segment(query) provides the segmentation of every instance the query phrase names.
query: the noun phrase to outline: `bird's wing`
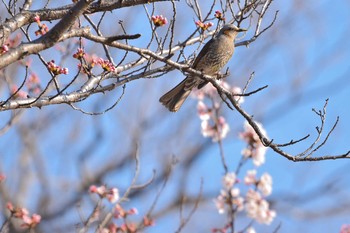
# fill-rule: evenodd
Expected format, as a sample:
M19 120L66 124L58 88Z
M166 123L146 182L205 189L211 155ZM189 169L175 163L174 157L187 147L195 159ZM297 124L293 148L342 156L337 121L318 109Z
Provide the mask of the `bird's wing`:
M212 45L216 39L217 38L212 38L211 40L206 43L196 58L192 66L195 70L197 65L200 61L202 57L203 58L206 53L207 55L207 53L209 49Z

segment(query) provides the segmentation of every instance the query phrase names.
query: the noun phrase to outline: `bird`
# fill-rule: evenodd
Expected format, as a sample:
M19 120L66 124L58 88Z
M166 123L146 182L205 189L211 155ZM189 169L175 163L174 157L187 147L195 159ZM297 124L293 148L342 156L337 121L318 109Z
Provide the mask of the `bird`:
M248 31L245 29L239 28L233 24L225 24L221 29L217 35L215 36L205 44L194 61L191 67L207 75L213 76L217 74L227 63L231 58L234 52L235 46L234 41L239 32ZM172 89L163 95L159 100L169 111L173 112L177 112L191 92L192 89L196 87L199 89L205 86L209 82L197 76L188 75L185 79Z

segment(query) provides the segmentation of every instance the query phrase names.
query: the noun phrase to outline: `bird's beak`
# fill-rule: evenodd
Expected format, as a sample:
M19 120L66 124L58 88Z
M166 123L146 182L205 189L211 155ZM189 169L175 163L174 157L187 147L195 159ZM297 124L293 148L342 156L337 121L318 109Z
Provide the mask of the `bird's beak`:
M238 27L237 32L244 32L248 30L243 28L239 28Z

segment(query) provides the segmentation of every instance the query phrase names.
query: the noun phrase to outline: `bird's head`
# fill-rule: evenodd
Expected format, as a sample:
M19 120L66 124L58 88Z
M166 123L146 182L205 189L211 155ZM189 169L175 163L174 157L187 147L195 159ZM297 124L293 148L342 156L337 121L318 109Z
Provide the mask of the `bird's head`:
M223 26L218 35L225 35L229 37L233 40L234 40L238 33L241 32L247 31L247 29L239 28L236 26L232 24L227 24Z

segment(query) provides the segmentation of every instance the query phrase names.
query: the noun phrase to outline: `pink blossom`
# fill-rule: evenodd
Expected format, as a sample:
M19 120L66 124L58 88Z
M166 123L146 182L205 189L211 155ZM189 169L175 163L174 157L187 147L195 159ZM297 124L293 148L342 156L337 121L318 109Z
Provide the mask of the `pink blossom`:
M31 73L28 79L28 82L32 84L36 84L40 83L40 80L37 74L33 72L34 73Z
M42 35L46 34L49 30L46 24L41 23L40 17L39 15L35 15L33 19L34 19L34 20L37 24L39 29L36 32L35 30L35 35Z
M218 122L217 124L218 130L220 135L219 136L221 139L226 137L226 136L229 131L229 126L226 122L225 118L221 116L218 118Z
M255 166L259 166L263 164L265 161L265 154L267 149L261 142L259 136L255 133L254 129L250 126L248 122L245 122L244 127L244 132L240 133L240 138L247 142L248 144L247 148L246 148L242 151L242 155L246 158L252 158ZM265 131L260 123L256 122L256 123L260 130L263 135L266 135L266 131Z
M61 74L68 74L68 68L61 68L60 71Z
M107 228L105 227L101 229L97 232L100 233L110 233L110 230Z
M246 121L244 124L244 133L243 131L240 135L241 139L245 140L247 143L251 144L255 144L260 142L261 144L259 136L256 133L250 124ZM257 122L255 122L258 127L260 130L262 134L266 136L266 132L264 128L263 128L261 123Z
M6 207L10 212L13 212L14 211L14 207L12 203L11 202L7 202Z
M211 125L210 126L209 121L202 121L201 127L202 135L205 137L211 137L214 142L224 139L229 131L229 125L226 123L225 118L224 118L220 116L217 121L215 125Z
M119 192L117 188L113 188L111 189L107 192L106 197L111 203L114 203L118 201L119 199Z
M152 21L156 27L158 27L166 25L168 22L166 18L167 17L165 17L162 15L154 15L151 17Z
M242 211L244 208L244 200L243 198L239 196L240 192L241 191L237 188L231 188L233 189L229 190L229 194L226 190L221 190L220 194L217 197L214 201L215 204L219 214L221 214L225 213L225 208L228 204L232 203L237 210L238 211Z
M39 20L38 26L39 28L36 32L35 30L35 35L38 36L38 35L42 35L46 34L49 30L48 26L45 24L41 24Z
M242 94L242 89L239 87L235 86L231 88L232 95L233 94ZM234 99L239 103L237 104L242 104L244 101L244 97L242 96L234 96Z
M51 61L47 63L47 68L55 75L64 74L68 74L68 68L63 68L59 66L54 63L54 60L51 60Z
M222 181L224 188L228 190L231 189L236 182L236 175L233 171L232 173L228 173L224 176Z
M138 212L137 208L134 207L134 208L129 209L128 213L127 211L128 215L134 215L138 214Z
M202 121L201 126L201 131L203 136L206 137L213 137L213 136L215 133L215 131L213 127L209 125L209 121Z
M214 202L218 211L219 214L224 214L225 212L226 198L226 194L225 196L221 194L215 199L214 198Z
M6 176L4 174L0 173L0 183L4 181L6 178Z
M225 20L224 16L223 18L223 13L221 11L217 10L216 9L214 16L216 18L219 20Z
M81 59L85 56L85 52L82 48L78 48L76 53L74 55L73 53L73 58L80 59Z
M97 61L97 64L101 65L101 66L104 70L109 72L113 72L115 71L115 67L109 60L105 60L101 58L100 57Z
M232 188L230 191L232 197L239 197L240 191L240 189L238 188Z
M262 193L263 195L267 196L271 194L272 192L272 178L268 173L264 173L261 177L258 183L258 188Z
M146 216L143 218L143 223L146 227L149 226L154 226L155 225L155 221L152 219Z
M350 233L350 225L348 224L344 224L341 226L340 233Z
M12 203L10 202L9 201L6 205L6 207L11 213L15 218L23 218L23 216L25 216L29 215L29 213L27 209L26 208L14 207Z
M101 198L106 198L109 202L114 203L118 201L119 199L119 192L117 188L106 189L108 188L104 185L98 187L94 185L91 185L89 189L89 192L98 194L100 197Z
M199 101L197 105L197 109L199 117L202 121L208 121L210 119L211 113L211 109L208 108L204 103L205 102Z
M40 16L39 15L35 15L34 18L33 18L35 22L39 23L40 21Z
M204 31L207 30L214 25L213 24L212 22L204 23L200 21L196 21L195 23L197 27L201 28L203 32Z
M1 46L0 49L0 55L4 54L9 51L9 47L8 44L5 44Z
M89 190L91 193L95 193L99 195L101 198L105 196L107 191L107 190L106 186L103 185L98 187L94 185L91 185L89 189Z
M133 223L124 223L120 226L121 232L126 232L131 233L136 232L136 225Z
M21 226L21 227L28 228L32 228L36 226L36 225L40 223L41 219L41 216L37 214L33 214L32 217L30 217L27 215L26 215L22 217L23 223Z
M248 227L246 231L246 233L256 233L255 229L252 227Z
M118 204L117 204L114 209L114 218L118 219L121 218L125 218L127 214L125 210Z
M256 176L257 171L255 170L248 170L246 175L244 179L244 183L247 185L257 184L255 183L257 183Z
M25 208L18 207L14 207L12 203L10 202L9 201L6 205L6 207L11 213L11 215L15 218L21 219L23 222L21 225L22 227L27 228L32 228L39 224L41 220L41 216L37 214L33 214L30 218L29 213L29 211Z
M237 197L232 200L232 204L234 204L235 208L236 206L237 211L242 211L244 208L244 198L240 196L238 197Z
M269 203L264 199L263 199L259 193L251 189L247 191L246 198L246 202L245 207L247 215L251 218L262 224L266 224L268 225L272 222L276 215L275 211L269 209Z
M23 99L28 97L28 93L22 90L19 90L17 86L16 85L12 85L11 88L11 93L12 95L15 94L14 97L15 98L21 98Z

